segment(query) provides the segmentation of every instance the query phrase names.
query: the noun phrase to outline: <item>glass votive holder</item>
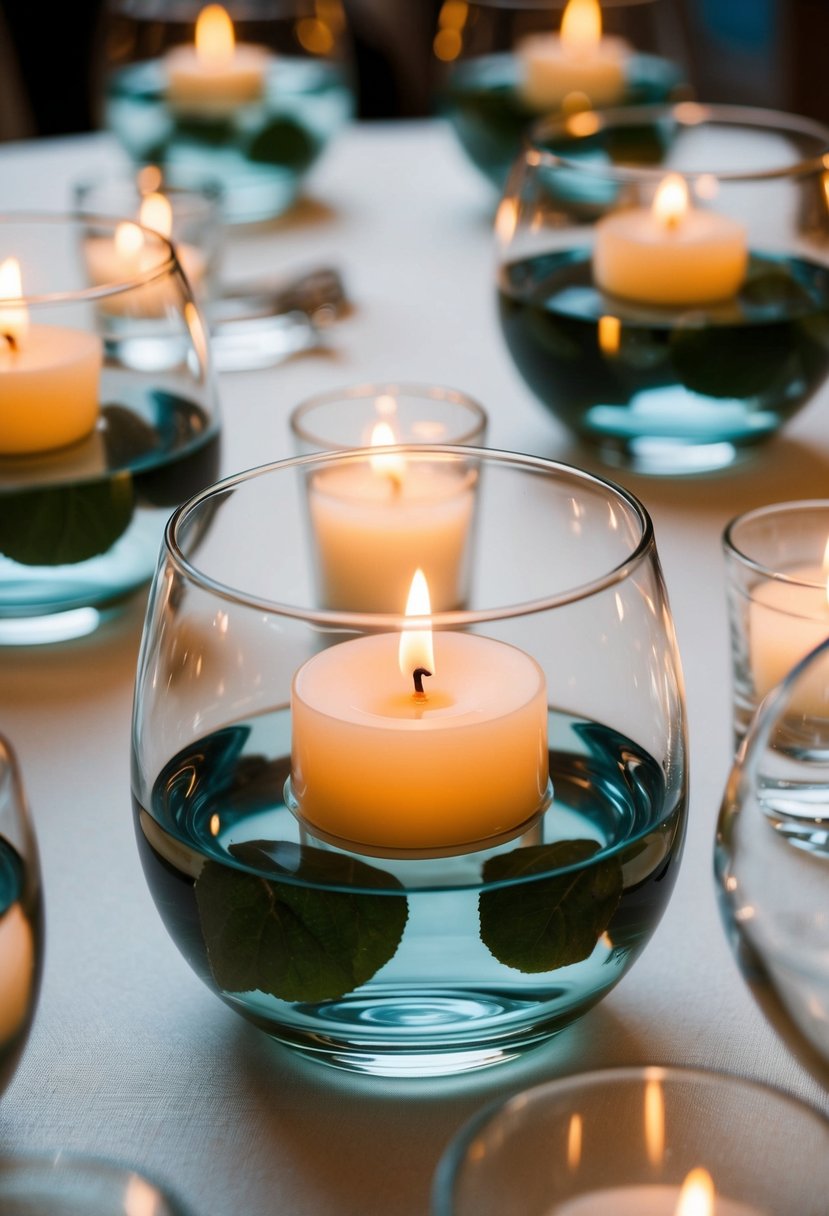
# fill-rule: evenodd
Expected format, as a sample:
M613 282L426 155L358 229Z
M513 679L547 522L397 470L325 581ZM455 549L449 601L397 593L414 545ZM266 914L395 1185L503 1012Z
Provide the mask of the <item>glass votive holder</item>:
M608 463L643 473L673 475L725 468L773 434L814 398L829 373L829 218L825 190L829 129L809 120L770 111L689 103L582 114L536 125L508 183L497 214L498 294L502 333L519 373L553 417Z
M130 1167L101 1158L82 1156L60 1150L52 1155L3 1154L0 1158L0 1211L6 1216L107 1216L188 1216L187 1210L165 1189Z
M332 136L350 117L352 106L345 13L339 0L328 0L323 6L311 0L248 0L219 11L196 0L182 0L174 6L159 5L153 0L108 0L105 16L108 75L105 109L106 122L136 164L160 165L169 182L191 189L219 179L223 186L223 215L227 223L259 222L280 215L294 202L305 176Z
M736 744L742 739L760 701L815 647L829 636L829 499L771 504L745 513L730 522L723 535L732 654L733 702L733 725ZM800 691L800 708L804 717L827 718L822 689L815 689L810 701L808 686Z
M132 225L137 242L131 263L120 265L115 247L117 222L93 216L0 216L0 263L4 263L0 303L0 645L66 640L92 631L152 577L161 529L172 507L216 476L219 442L217 400L203 321L171 244L157 233ZM111 257L113 274L105 281L100 268Z
M540 116L557 113L563 115L600 107L662 103L687 95L684 67L685 47L673 0L605 0L601 5L589 0L475 0L463 5L446 0L439 12L432 50L442 67L440 103L468 157L500 192L527 130Z
M463 1128L442 1158L433 1185L432 1216L508 1216L519 1208L524 1216L715 1216L823 1216L829 1182L829 1123L821 1114L790 1096L751 1081L703 1071L670 1067L644 1066L597 1071L553 1081L518 1094L484 1111Z
M318 606L315 559L305 524L308 480L317 474L369 470L373 449L317 454L251 470L198 495L170 519L145 625L134 700L133 800L137 842L148 884L171 936L199 976L232 1009L309 1058L357 1072L409 1076L458 1073L511 1059L562 1029L610 990L643 950L667 903L681 856L687 797L683 691L674 635L650 522L641 505L623 490L576 469L535 458L472 448L418 445L393 448L417 477L421 465L463 478L474 460L478 498L469 597L465 609L440 613L414 594L393 611L357 613ZM380 504L376 523L405 554L415 588L433 542L430 517L403 525ZM340 539L350 554L366 541L356 527Z
M209 301L218 292L223 236L221 199L222 193L219 183L204 183L199 189L185 189L168 185L157 167L148 165L131 176L107 177L76 182L74 189L74 201L77 212L112 217L151 229L170 239L175 248L178 259L196 298L202 303ZM105 255L100 268L102 281L107 281L111 276L113 265L111 256ZM126 246L125 259L130 257L130 239L127 233Z

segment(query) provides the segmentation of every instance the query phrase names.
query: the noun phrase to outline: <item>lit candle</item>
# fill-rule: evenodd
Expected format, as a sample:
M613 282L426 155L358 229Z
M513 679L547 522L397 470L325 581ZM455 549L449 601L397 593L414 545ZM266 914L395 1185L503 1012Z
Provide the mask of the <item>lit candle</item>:
M348 463L315 474L309 492L309 509L317 548L322 600L327 607L343 611L396 611L405 600L412 574L412 552L421 555L436 611L460 608L465 597L466 549L473 515L476 473L460 472L456 462L442 462L439 457L407 461L400 453L383 453L381 449L396 440L389 422L379 421L372 432L371 445L379 450L370 462Z
M741 1202L715 1195L711 1174L700 1168L690 1172L681 1187L656 1184L646 1184L596 1190L557 1206L551 1211L550 1216L625 1216L763 1216L762 1212Z
M196 24L194 45L175 47L165 55L168 102L173 110L183 115L209 117L227 117L243 105L261 97L264 91L268 66L272 57L266 48L250 44L236 44L233 24L226 11L220 5L210 4L200 12Z
M521 92L526 103L535 110L558 109L572 97L595 108L613 104L624 94L626 80L626 62L631 49L624 39L602 35L601 9L598 0L569 0L563 15L559 34L539 33L530 35L518 42L516 50L522 71Z
M689 204L687 185L679 174L669 174L660 185L651 208L636 208L614 212L600 220L597 226L593 265L594 281L603 291L642 303L660 306L676 306L702 304L730 298L738 291L745 277L747 265L746 235L743 226L726 216L693 208Z
M756 694L759 700L779 683L798 662L829 636L829 540L827 543L823 566L804 566L785 571L785 580L767 580L753 589L748 619L749 661ZM822 666L799 681L796 696L789 702L793 711L825 717L829 716L829 693Z
M298 670L292 688L292 787L302 820L322 833L371 849L423 850L460 848L521 829L542 808L548 781L547 708L544 674L532 657L509 645L473 634L440 631L433 637L428 619L398 634L384 633L344 642L321 651ZM417 572L407 604L408 616L428 617L430 609L422 572Z
M30 1010L36 976L35 944L32 929L19 903L13 903L0 918L0 1026L0 1050L4 1047L22 1027Z
M84 255L90 280L95 285L125 283L163 265L167 257L166 248L155 242L147 243L142 227L169 238L172 231L172 208L168 199L158 192L144 196L140 206L137 224L126 220L118 224L113 237L105 236L88 237L84 243ZM168 303L174 302L165 276L157 282L146 284L132 293L112 296L101 305L105 311L112 313L127 313L146 317L162 315ZM182 243L175 246L180 264L194 292L198 291L204 280L206 265L203 253L192 245Z
M102 347L98 336L81 330L30 324L28 310L23 302L20 270L16 259L11 258L0 264L0 453L8 455L32 454L69 445L86 436L95 426L99 408L99 381L102 362Z

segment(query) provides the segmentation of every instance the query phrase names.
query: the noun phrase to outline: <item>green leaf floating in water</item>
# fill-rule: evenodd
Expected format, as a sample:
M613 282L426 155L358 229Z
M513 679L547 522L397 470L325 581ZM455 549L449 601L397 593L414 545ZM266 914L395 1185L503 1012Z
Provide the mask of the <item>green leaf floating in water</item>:
M623 890L620 862L612 858L562 874L484 891L478 900L482 941L501 964L525 973L541 973L572 965L589 957L610 922ZM601 848L594 840L571 840L519 849L490 858L483 866L484 883L526 879L538 874L588 862Z
M263 127L252 140L247 150L248 158L253 162L282 166L298 171L305 170L313 160L317 150L316 143L301 125L286 117L276 118Z
M218 986L226 992L261 991L289 1002L316 1002L334 999L359 988L395 955L407 921L408 908L402 887L392 875L355 859L313 847L256 840L231 847L232 854L246 865L268 872L269 878L207 861L195 883L195 893L211 970ZM279 882L280 871L294 881Z
M29 566L51 566L80 563L107 552L126 530L132 518L134 507L133 483L129 473L123 472L99 480L71 485L60 485L11 492L0 496L0 553L16 562Z

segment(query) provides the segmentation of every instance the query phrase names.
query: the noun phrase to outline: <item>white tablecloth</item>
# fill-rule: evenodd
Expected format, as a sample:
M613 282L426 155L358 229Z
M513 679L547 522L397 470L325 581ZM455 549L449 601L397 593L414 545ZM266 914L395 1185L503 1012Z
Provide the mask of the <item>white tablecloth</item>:
M737 1073L784 1087L826 1108L828 1095L786 1053L753 1004L727 947L716 909L711 857L714 826L730 758L730 679L720 534L728 517L760 502L829 494L829 402L824 395L760 456L735 472L702 479L622 479L644 501L654 518L686 671L691 745L691 812L687 846L674 898L651 944L618 988L581 1022L516 1064L454 1081L390 1082L350 1077L299 1061L231 1013L190 972L161 925L142 877L133 837L129 799L129 727L133 677L143 609L140 597L117 624L72 645L0 652L0 726L19 751L41 845L49 926L45 978L35 1029L17 1076L0 1103L0 1151L66 1149L120 1158L171 1184L199 1215L282 1213L298 1216L423 1216L434 1164L457 1126L485 1102L561 1073L631 1062L678 1063ZM495 322L490 194L441 125L422 123L352 128L331 148L312 176L306 201L284 222L233 238L226 269L232 278L330 263L341 267L357 310L336 328L330 354L306 356L270 371L225 376L220 384L225 426L223 465L226 472L292 454L286 419L295 402L314 392L363 380L400 379L454 385L481 399L491 414L490 445L586 462L524 386L508 357ZM68 202L71 180L116 166L119 157L107 136L0 147L0 208L58 209Z

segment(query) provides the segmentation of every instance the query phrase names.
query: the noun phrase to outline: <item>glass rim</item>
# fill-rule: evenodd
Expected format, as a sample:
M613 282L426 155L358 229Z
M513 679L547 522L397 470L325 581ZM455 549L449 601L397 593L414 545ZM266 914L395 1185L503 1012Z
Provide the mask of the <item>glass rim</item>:
M670 168L690 182L711 177L729 183L789 179L829 170L829 127L817 120L768 108L684 100L673 103L581 111L566 117L545 117L533 124L528 131L524 157L531 163L563 168L601 179L623 182L658 183L667 171L665 166L606 165L586 163L560 152L553 152L543 147L543 142L559 134L573 139L574 147L581 140L614 128L637 125L668 118L689 128L705 125L743 127L776 132L789 132L814 139L822 149L811 156L801 156L786 164L752 170L696 169L686 172L676 165Z
M367 382L318 393L304 399L293 409L289 417L289 423L292 433L300 440L321 444L323 449L328 451L343 450L340 445L306 428L303 424L304 417L319 406L341 401L361 400L384 395L408 396L441 401L448 401L467 408L476 419L465 431L451 440L452 445L463 444L487 426L489 420L486 410L478 401L462 391L448 386L396 381L378 382ZM415 446L407 442L406 446Z
M458 445L418 445L402 444L383 448L390 455L409 455L424 460L443 456L456 457L465 462L478 461L526 469L536 473L556 473L610 493L633 515L640 527L640 537L625 559L597 578L559 593L528 601L479 610L462 609L429 613L428 619L435 628L477 624L529 615L575 603L624 582L654 548L654 532L651 517L639 499L624 487L578 467L540 457L492 449ZM340 626L347 629L382 628L397 630L419 618L406 617L404 613L365 613L296 606L247 594L204 573L185 556L177 536L191 515L212 499L220 497L250 481L285 470L337 464L365 462L378 454L375 448L363 447L294 457L261 465L233 474L200 491L178 507L169 518L163 535L162 552L178 573L200 589L223 600L273 616L280 616L324 627Z
M480 8L551 11L563 11L569 0L471 0L472 6ZM659 5L665 6L665 0L602 0L601 9L620 9L649 7Z
M183 276L178 258L171 240L156 231L130 219L84 212L53 213L43 212L5 212L0 215L0 236L4 227L16 224L23 226L76 227L111 228L113 237L118 224L130 222L163 251L163 257L158 263L137 274L101 284L58 292L24 293L19 297L0 298L0 308L61 305L100 300L145 286L176 271Z
M570 1092L576 1094L585 1087L602 1090L623 1083L658 1081L707 1086L713 1090L723 1086L775 1101L801 1117L808 1117L813 1124L823 1125L829 1137L829 1116L812 1104L780 1087L734 1074L703 1068L679 1065L641 1064L609 1067L558 1077L491 1102L461 1125L442 1154L432 1180L432 1216L453 1216L453 1194L469 1148L482 1131L512 1110Z
M809 580L777 570L747 553L737 541L736 534L742 525L757 522L775 515L793 515L813 511L826 513L829 525L829 499L806 499L802 500L790 500L768 504L740 513L728 522L722 533L722 545L727 557L753 573L774 581L798 587L826 588L826 580ZM829 527L827 527L827 541L829 544Z
M133 1180L150 1188L168 1216L189 1216L189 1211L169 1188L141 1169L114 1158L60 1149L53 1152L27 1151L4 1153L0 1162L0 1197L4 1177L13 1177L20 1174L34 1174L46 1184L51 1177L58 1179L69 1174L81 1180L85 1177L93 1178L111 1185L129 1185Z

